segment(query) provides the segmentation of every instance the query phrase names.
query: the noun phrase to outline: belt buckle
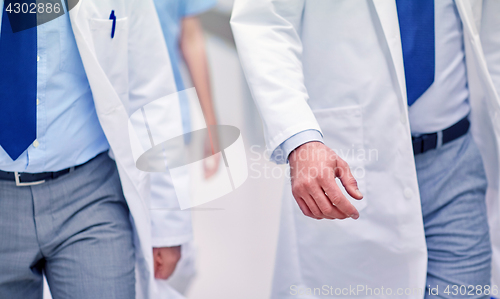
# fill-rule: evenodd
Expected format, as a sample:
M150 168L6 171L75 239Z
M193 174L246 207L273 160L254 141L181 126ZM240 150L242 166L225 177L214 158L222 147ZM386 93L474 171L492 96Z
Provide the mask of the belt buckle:
M34 182L24 183L20 182L20 174L18 172L14 172L15 176L15 178L16 186L20 187L31 186L41 185L41 184L45 183L45 180Z

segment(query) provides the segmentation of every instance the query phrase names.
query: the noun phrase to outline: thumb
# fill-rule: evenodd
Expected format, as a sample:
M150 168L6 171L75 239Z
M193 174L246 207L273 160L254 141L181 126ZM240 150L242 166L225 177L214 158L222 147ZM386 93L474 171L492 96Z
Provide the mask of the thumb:
M364 197L363 196L358 187L357 181L354 177L347 162L339 158L338 157L337 166L335 172L336 177L338 177L349 195L355 199L360 200Z

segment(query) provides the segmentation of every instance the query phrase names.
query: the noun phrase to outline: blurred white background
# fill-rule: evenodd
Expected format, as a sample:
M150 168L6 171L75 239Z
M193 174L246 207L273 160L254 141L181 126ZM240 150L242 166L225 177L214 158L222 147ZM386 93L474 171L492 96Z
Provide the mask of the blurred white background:
M195 237L195 246L197 250L197 275L187 295L188 299L260 299L269 298L271 287L277 239L283 181L286 168L267 162L263 157L264 145L260 120L244 78L234 43L229 30L229 19L233 0L219 0L219 7L202 17L207 33L207 50L211 69L214 100L220 124L232 125L241 129L244 138L249 166L249 178L244 185L231 194L193 210L193 217Z

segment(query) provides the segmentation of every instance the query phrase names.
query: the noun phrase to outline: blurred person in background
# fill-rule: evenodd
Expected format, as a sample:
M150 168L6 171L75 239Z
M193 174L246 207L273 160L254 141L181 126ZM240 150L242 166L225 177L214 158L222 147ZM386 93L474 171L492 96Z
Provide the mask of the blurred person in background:
M154 0L163 31L164 36L170 56L175 79L178 90L182 91L186 89L186 85L182 77L181 69L184 64L186 65L193 85L196 90L207 126L215 126L217 123L215 110L213 104L212 98L209 67L207 59L203 28L198 16L203 13L216 6L218 0ZM185 132L190 132L190 113L187 101L183 101L181 97L181 106L184 128ZM205 177L209 178L216 173L219 165L219 161L211 161L214 162L205 164ZM212 143L217 141L208 139L205 143L205 150L208 154L218 147Z
M218 0L154 0L171 60L177 89L181 91L186 90L186 84L183 79L181 69L184 64L187 68L191 80L196 90L207 126L213 126L217 125L215 110L213 106L209 71L203 29L198 16L216 6ZM177 268L169 282L173 286L181 293L185 293L195 274L195 249L190 241L182 247L182 257ZM184 132L190 132L191 122L189 104L181 92L179 99L181 107ZM218 158L207 159L204 165L204 179L209 179L216 174L220 163ZM205 142L204 155L207 157L213 154L217 147L217 138L213 134ZM189 134L185 134L186 142L190 142ZM181 218L183 212L178 212Z
M272 299L334 297L339 298L485 298L498 295L500 280L500 109L500 1L438 0L348 0L326 1L286 0L236 0L231 23L244 71L265 125L266 142L275 163L290 163L291 179L284 195L280 234L272 295Z

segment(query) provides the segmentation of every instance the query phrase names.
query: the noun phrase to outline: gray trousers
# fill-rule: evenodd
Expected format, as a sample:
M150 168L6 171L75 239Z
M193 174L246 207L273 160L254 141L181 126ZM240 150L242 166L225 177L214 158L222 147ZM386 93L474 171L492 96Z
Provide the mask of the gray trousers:
M489 299L491 292L491 266L492 250L490 240L485 199L487 181L480 153L470 133L441 147L416 156L415 159L422 204L422 209L428 252L428 266L426 299L437 298L448 298Z
M119 299L135 298L135 261L133 239L128 207L124 198L115 162L104 153L72 172L38 186L17 187L14 182L0 181L0 298L17 299L38 299L43 297L43 280L42 273L45 273L54 299L88 298Z

